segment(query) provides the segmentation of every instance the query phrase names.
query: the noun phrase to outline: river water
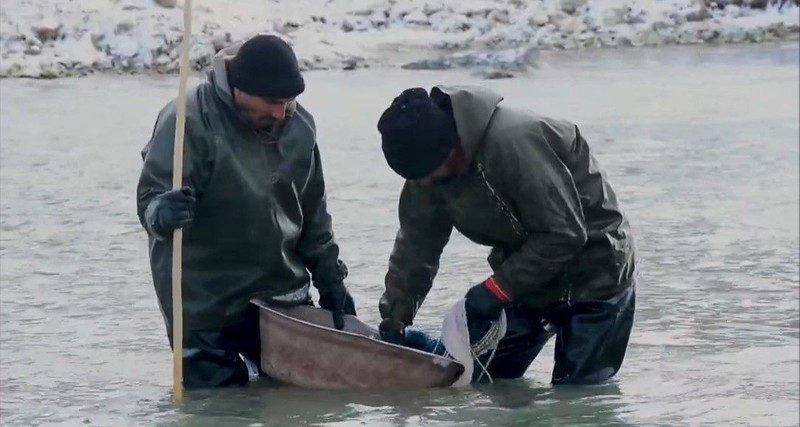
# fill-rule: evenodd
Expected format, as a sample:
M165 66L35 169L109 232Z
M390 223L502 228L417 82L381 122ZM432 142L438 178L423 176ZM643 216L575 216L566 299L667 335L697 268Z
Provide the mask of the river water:
M396 203L401 183L383 162L375 123L380 113L403 88L441 83L484 83L504 93L506 102L577 121L608 173L633 226L642 258L635 328L624 367L613 384L595 387L554 390L548 383L552 366L552 341L522 379L474 389L387 393L308 391L259 381L246 388L192 393L179 408L171 400L171 356L149 276L145 236L135 215L135 188L141 162L139 152L149 136L158 109L178 92L176 78L102 77L48 81L3 80L1 84L0 157L0 422L4 425L394 426L665 425L799 425L798 205L798 45L777 46L608 51L546 57L540 69L527 78L481 81L456 72L359 71L310 73L302 102L316 115L336 230L362 319L377 323L377 300L397 224ZM448 305L487 274L486 251L457 235L443 255L441 274L419 318L421 326L436 330Z

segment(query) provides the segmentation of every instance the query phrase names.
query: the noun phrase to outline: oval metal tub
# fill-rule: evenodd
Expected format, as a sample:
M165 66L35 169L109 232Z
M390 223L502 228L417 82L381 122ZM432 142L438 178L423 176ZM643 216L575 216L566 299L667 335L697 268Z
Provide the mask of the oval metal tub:
M260 307L261 367L271 378L301 387L323 389L415 389L451 386L465 369L456 361L425 352L380 341L378 331L362 322L354 316L346 315L344 331L334 329L330 311L310 306L280 307L254 298L251 302Z

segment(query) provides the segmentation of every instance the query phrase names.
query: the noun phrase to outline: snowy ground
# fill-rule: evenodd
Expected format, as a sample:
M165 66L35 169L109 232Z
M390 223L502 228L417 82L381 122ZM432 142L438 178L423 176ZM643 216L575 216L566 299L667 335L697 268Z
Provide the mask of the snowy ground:
M283 34L294 46L304 69L375 67L437 68L470 67L491 71L519 72L534 62L538 49L571 49L616 46L651 46L669 44L763 42L773 40L797 39L800 26L800 9L790 0L781 9L774 3L761 10L762 0L723 0L707 9L694 0L506 0L194 0L193 5L193 35L192 60L197 69L202 69L218 49L262 31ZM9 0L0 5L0 77L27 77L50 78L107 71L170 73L177 71L183 21L182 0Z

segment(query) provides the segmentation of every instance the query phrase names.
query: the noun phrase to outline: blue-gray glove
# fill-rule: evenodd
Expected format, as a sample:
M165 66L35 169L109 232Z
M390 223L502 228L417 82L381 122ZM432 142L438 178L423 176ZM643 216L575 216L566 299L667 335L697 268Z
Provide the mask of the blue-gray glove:
M155 196L148 206L145 212L145 218L148 228L159 237L164 238L176 229L184 227L192 221L193 217L196 200L194 192L190 187L184 187L179 190L171 190Z

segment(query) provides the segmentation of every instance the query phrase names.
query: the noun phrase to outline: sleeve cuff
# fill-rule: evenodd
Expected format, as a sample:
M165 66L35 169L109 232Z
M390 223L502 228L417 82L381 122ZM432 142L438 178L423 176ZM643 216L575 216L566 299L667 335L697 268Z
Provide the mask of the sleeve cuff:
M484 283L487 289L499 300L505 304L512 302L513 297L509 291L502 287L498 279L491 275Z

